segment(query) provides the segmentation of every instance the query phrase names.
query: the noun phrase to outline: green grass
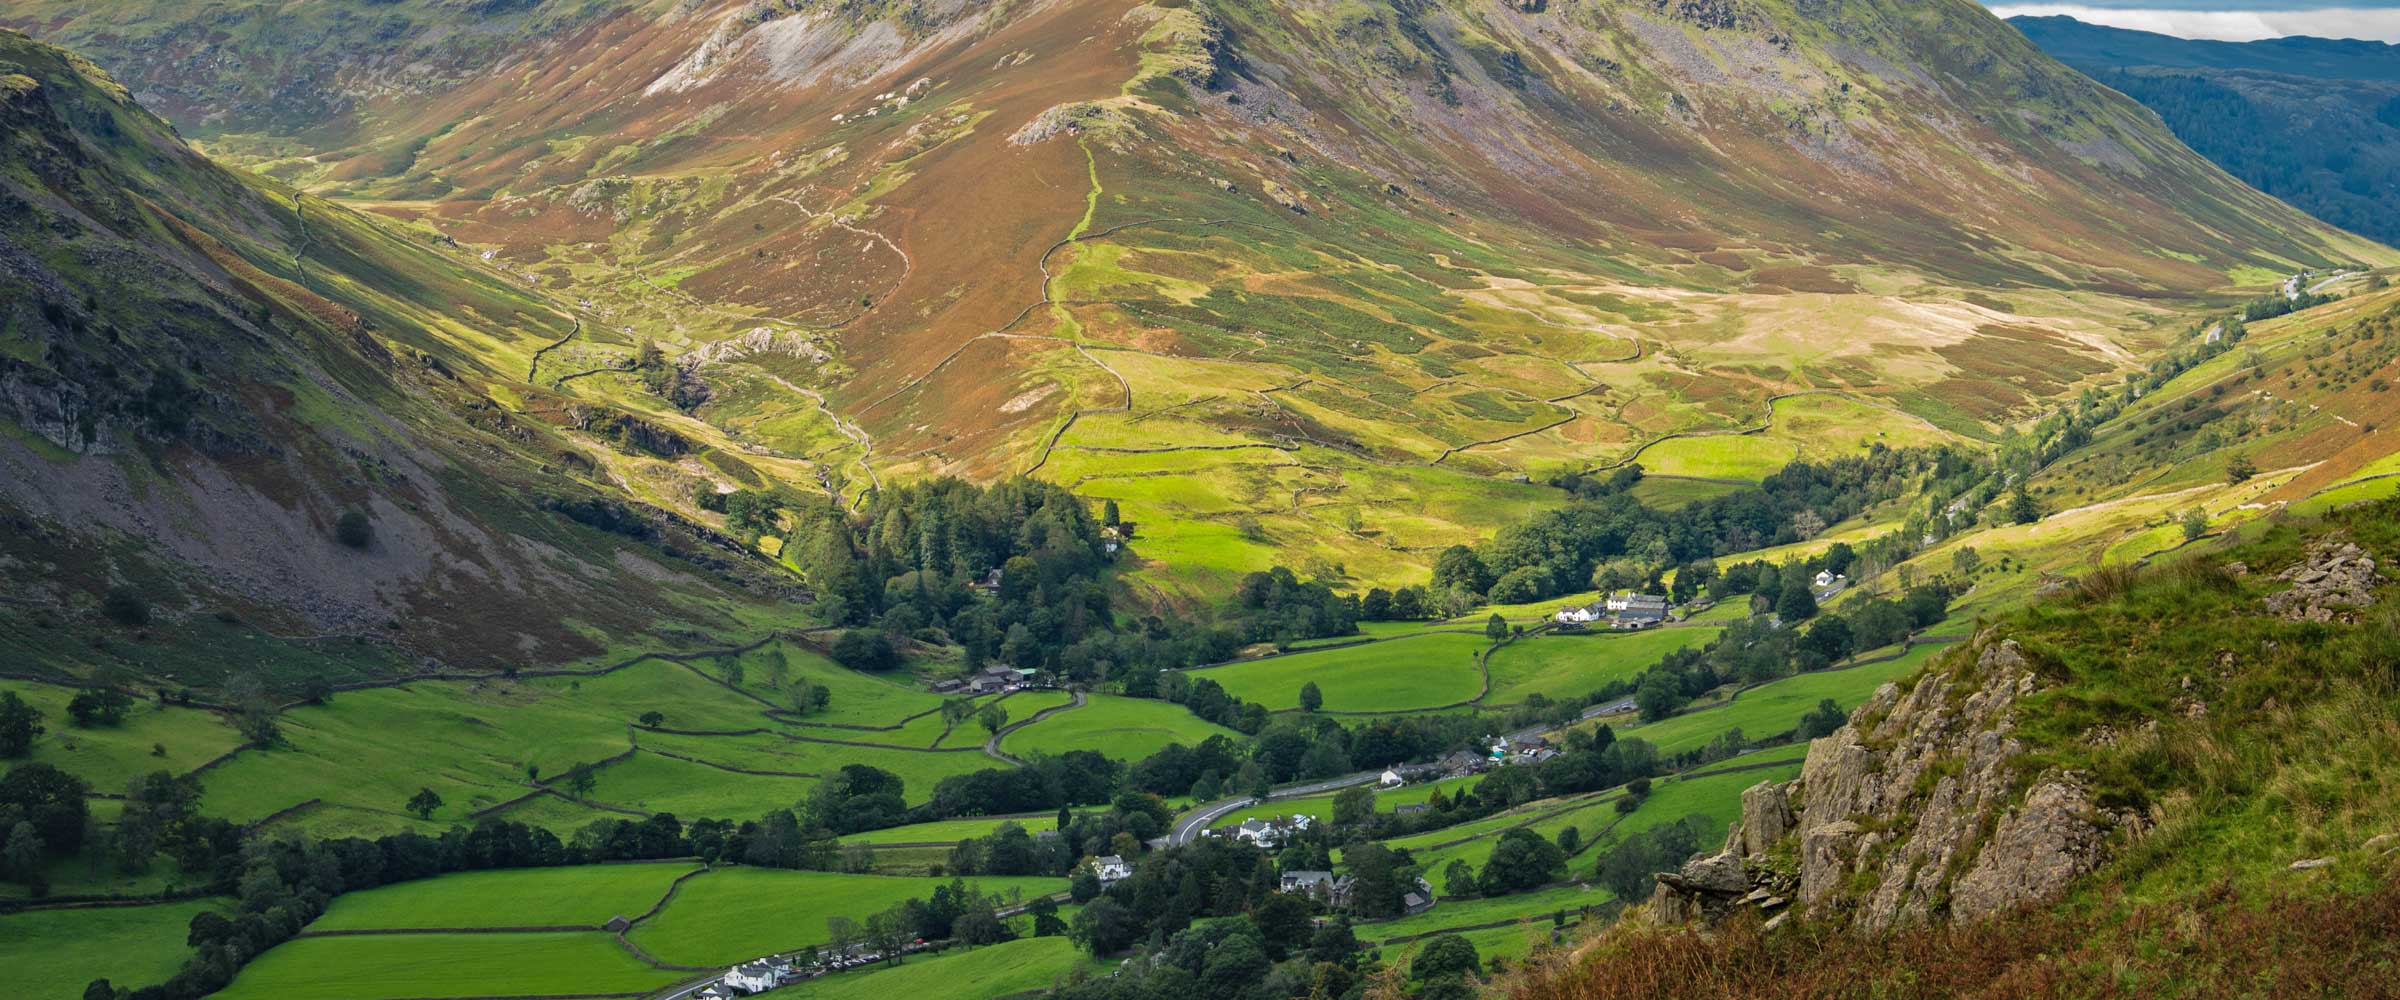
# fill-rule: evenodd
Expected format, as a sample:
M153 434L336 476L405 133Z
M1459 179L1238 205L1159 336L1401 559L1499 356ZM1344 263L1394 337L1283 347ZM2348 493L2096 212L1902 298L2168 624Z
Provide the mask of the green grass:
M1031 834L1056 829L1056 813L1044 813L1035 816L945 820L894 827L862 833L843 838L844 842L859 842L873 844L923 843L953 843L963 840L988 836L1001 825L1014 823Z
M1615 680L1629 680L1672 651L1704 645L1722 631L1712 627L1674 627L1627 633L1596 631L1539 636L1511 643L1495 652L1490 659L1492 690L1486 701L1491 704L1516 704L1537 693L1556 701L1580 698Z
M657 988L689 975L650 968L618 945L612 936L595 931L497 934L419 934L302 938L277 946L247 965L227 988L213 995L214 1000L395 1000L411 998L536 996L565 994L639 992Z
M926 897L946 880L734 867L718 870L686 882L661 913L632 931L630 939L663 962L690 965L721 965L826 942L826 918L845 915L862 923L869 915L910 899ZM971 880L984 892L1020 892L1028 898L1066 889L1064 879L994 877Z
M1729 826L1740 814L1740 793L1762 782L1778 782L1797 777L1807 748L1796 746L1778 748L1720 762L1711 768L1775 764L1771 767L1657 782L1648 798L1633 812L1609 830L1599 845L1576 862L1583 870L1592 867L1608 846L1633 834L1693 816L1705 817L1708 825L1700 831L1698 841L1707 850L1720 845Z
M1795 447L1790 443L1758 435L1716 435L1712 436L1677 438L1661 441L1643 450L1637 460L1646 471L1660 475L1709 479L1759 480L1778 471L1797 457Z
M743 689L780 704L787 702L773 680L780 673L786 684L801 679L830 689L832 699L825 711L805 717L805 722L863 726L894 726L915 715L938 709L943 699L915 685L910 674L896 672L885 677L845 669L807 645L779 640L737 658L721 657L697 664L714 676L724 679L736 661L742 666ZM707 728L670 721L671 728Z
M832 774L845 764L863 764L889 771L904 779L906 799L912 803L926 801L941 778L1007 765L979 751L983 730L971 724L944 744L953 748L939 752L895 747L859 746L788 738L780 733L699 737L643 733L642 746L726 766L748 770L817 775ZM620 805L668 801L714 803L748 794L782 794L781 789L808 786L814 779L735 773L647 753L604 769L595 799ZM874 740L876 735L827 730L795 730L808 735L841 740ZM680 775L677 779L715 787L661 788L659 775ZM609 791L612 772L627 785L615 793ZM634 794L635 802L609 798L610 794ZM727 805L738 810L754 810L755 806ZM751 815L747 811L709 815Z
M970 950L952 950L938 956L913 958L901 964L839 974L786 987L765 995L792 1000L892 1000L899 997L1000 997L1046 989L1078 967L1101 971L1110 964L1094 960L1065 937L1022 939Z
M41 713L48 732L37 741L28 760L52 764L89 782L95 791L120 794L134 777L160 770L183 774L242 743L241 737L215 713L197 709L163 706L146 699L137 699L120 727L75 728L65 710L76 689L39 683L0 681L0 691L14 691ZM154 747L163 747L164 755L153 755Z
M691 762L643 753L599 770L590 800L651 813L672 813L681 818L753 818L773 809L786 808L806 797L819 781L815 779L730 773Z
M317 931L367 929L452 929L459 928L600 926L614 916L634 917L646 911L663 897L674 878L695 868L690 863L604 865L466 872L407 882L341 895L309 929Z
M759 705L674 664L651 660L601 677L430 683L336 694L325 706L303 706L280 717L287 745L269 751L247 751L203 776L208 812L236 820L253 820L311 798L353 810L353 834L420 828L438 831L477 809L523 794L528 763L550 776L628 748L628 724L645 711L662 711L671 725L687 728L745 728L765 724ZM420 787L432 789L445 800L428 825L402 813L401 805ZM376 814L386 818L379 825L363 821Z
M1163 701L1091 694L1085 707L1069 709L1009 734L1000 745L1005 752L1020 756L1036 753L1059 754L1076 750L1095 751L1120 760L1138 761L1175 742L1193 746L1217 734L1239 739L1234 731L1201 720L1184 707Z
M1213 679L1236 698L1261 703L1271 710L1297 708L1300 688L1313 680L1323 693L1325 712L1396 712L1430 708L1474 700L1482 688L1473 655L1490 644L1482 635L1441 633L1346 648L1309 652L1195 672L1192 676Z
M134 988L156 984L171 976L191 954L184 942L190 920L200 912L225 910L224 900L199 900L146 906L38 911L0 915L0 969L4 969L7 994L44 1000L80 997L86 985L95 978L109 978L115 986Z
M1674 753L1701 747L1729 730L1739 728L1749 739L1760 739L1791 730L1805 714L1828 697L1846 711L1860 704L1884 683L1909 676L1948 645L1918 645L1898 659L1856 667L1797 675L1744 691L1732 701L1648 724L1617 730L1618 738L1639 738L1650 742L1663 752Z
M1615 898L1606 890L1596 886L1569 884L1505 896L1481 899L1444 899L1431 911L1390 921L1359 925L1355 931L1362 941L1384 942L1395 938L1512 919L1535 919L1546 928L1551 914L1563 909L1571 914L1585 906L1598 906ZM1438 888L1439 872L1434 877Z

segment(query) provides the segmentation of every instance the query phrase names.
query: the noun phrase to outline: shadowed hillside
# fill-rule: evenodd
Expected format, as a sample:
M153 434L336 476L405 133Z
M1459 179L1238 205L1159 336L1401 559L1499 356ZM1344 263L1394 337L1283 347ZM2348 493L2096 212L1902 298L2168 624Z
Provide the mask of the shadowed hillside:
M91 64L13 33L0 34L0 256L0 406L12 428L0 442L0 510L8 520L0 555L18 579L2 627L25 669L62 673L130 666L200 684L256 663L271 670L306 649L276 640L307 637L342 670L363 674L413 666L418 656L485 668L588 657L654 626L672 608L687 626L735 622L749 570L738 542L608 495L593 482L594 458L561 436L563 405L513 391L504 407L488 391L496 359L566 335L579 321L469 261L396 239L351 211L222 169L197 155ZM637 441L639 420L624 414L620 440ZM456 342L471 335L484 354L461 353Z

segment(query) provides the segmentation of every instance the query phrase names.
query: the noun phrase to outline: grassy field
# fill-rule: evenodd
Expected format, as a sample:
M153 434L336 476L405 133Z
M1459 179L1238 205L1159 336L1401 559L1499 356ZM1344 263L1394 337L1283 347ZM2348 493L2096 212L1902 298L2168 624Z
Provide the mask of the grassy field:
M1713 708L1700 709L1652 723L1618 730L1618 737L1649 740L1663 752L1674 753L1702 746L1731 729L1739 729L1752 740L1791 730L1805 714L1828 697L1846 711L1857 706L1885 682L1909 676L1947 646L1920 644L1898 659L1851 668L1800 674L1745 691L1732 701Z
M1607 845L1657 825L1674 822L1696 815L1707 818L1708 826L1700 832L1699 843L1704 850L1719 847L1728 828L1740 812L1740 793L1762 782L1786 781L1798 775L1807 747L1790 745L1717 763L1711 768L1775 765L1749 770L1657 782L1645 802L1600 838L1600 845L1575 863L1582 868L1594 866Z
M1523 893L1483 899L1445 899L1428 912L1389 921L1359 925L1355 931L1362 941L1384 942L1396 938L1494 922L1501 920L1536 920L1546 929L1553 913L1563 910L1571 915L1584 906L1598 906L1615 898L1606 890L1596 886L1568 884Z
M731 773L682 760L642 753L599 770L590 800L651 813L672 813L681 818L753 818L770 810L787 807L804 798L818 783L816 779Z
M696 737L642 733L642 747L738 769L814 776L830 774L847 764L865 764L889 771L903 778L909 802L925 802L941 778L1006 765L980 752L983 729L970 723L943 744L950 749L939 752L898 747L864 746L791 738L783 733ZM657 763L665 758L646 753L602 771L604 790L609 773L649 757L652 763L628 770L628 780L640 775L640 793L665 796L657 801L681 800L714 803L725 795L741 795L746 785L764 794L781 794L789 782L807 782L812 779L735 773L678 760L667 763L714 772L692 778L720 787L687 789L659 788L646 776L675 769ZM877 735L828 730L795 730L791 732L837 740L874 740ZM594 798L615 804L636 805L595 792Z
M1084 707L1065 710L1036 724L1013 731L1000 743L1004 752L1019 756L1035 753L1057 754L1075 750L1097 751L1113 758L1130 761L1143 759L1172 743L1197 744L1216 734L1239 740L1240 734L1197 718L1182 706L1162 701L1092 694Z
M914 685L911 677L903 672L881 677L844 669L809 646L789 641L777 641L737 657L720 657L697 664L714 676L727 679L737 662L741 668L742 689L780 704L787 702L775 681L779 675L787 687L791 681L802 680L830 689L832 699L825 711L806 717L806 722L861 726L895 726L912 716L938 709L943 698ZM671 715L668 725L685 729L711 728L676 721Z
M868 915L913 898L925 897L946 880L734 867L723 869L687 881L661 912L632 931L629 939L663 962L690 965L720 965L824 943L827 917L846 916L863 922ZM1065 879L984 878L972 880L981 890L1032 896L1065 890Z
M1324 696L1324 712L1398 712L1466 702L1475 699L1483 686L1473 657L1490 642L1480 635L1439 633L1359 646L1309 652L1200 671L1194 675L1214 680L1237 698L1261 703L1271 710L1296 709L1301 686L1314 681Z
M970 950L953 950L937 956L910 959L900 964L835 975L786 987L764 995L793 1000L891 1000L896 997L960 996L998 997L1048 988L1079 966L1101 972L1111 964L1095 961L1065 937L1022 939Z
M674 862L465 872L391 885L339 896L323 916L311 924L309 930L406 929L599 926L615 916L637 917L659 901L675 878L694 869L693 864Z
M758 704L673 663L650 661L600 677L427 683L337 694L326 705L295 708L280 719L288 745L267 751L247 751L203 777L208 812L236 820L252 820L311 798L356 810L353 820L380 814L382 833L405 828L437 830L462 819L466 813L524 793L528 764L552 775L626 750L628 724L645 711L662 710L672 725L690 728L743 728L765 724ZM430 787L446 801L427 824L403 814L400 806L420 787ZM363 823L349 832L373 832Z
M1792 443L1757 435L1716 435L1712 436L1676 438L1658 442L1643 450L1637 459L1646 471L1668 476L1702 479L1758 480L1779 470L1797 458L1797 450Z
M109 978L115 986L134 988L151 985L170 977L192 953L184 941L191 918L202 911L222 911L229 905L219 900L201 900L144 906L41 911L0 915L0 970L5 970L6 993L34 1000L78 998L92 979Z
M1496 651L1489 660L1492 689L1485 702L1497 705L1515 704L1536 693L1554 700L1578 699L1614 680L1629 680L1671 651L1704 645L1722 631L1711 626L1663 628L1633 633L1584 632L1544 635L1512 643Z
M214 1000L398 1000L404 998L492 997L639 992L663 986L689 974L652 969L618 945L612 936L598 931L500 934L417 934L300 938L276 947L247 965L227 988L213 995Z
M197 709L162 706L153 701L137 698L120 727L74 727L65 708L76 692L74 688L28 682L0 681L0 691L13 691L42 714L47 732L36 741L28 760L52 764L89 782L97 792L121 793L133 778L159 769L181 774L241 744L241 737L215 713Z
M1056 829L1056 817L1053 812L1030 816L1002 818L989 817L947 820L901 826L866 832L845 837L843 841L876 844L929 843L954 843L962 840L987 836L1001 825L1013 823L1031 834Z

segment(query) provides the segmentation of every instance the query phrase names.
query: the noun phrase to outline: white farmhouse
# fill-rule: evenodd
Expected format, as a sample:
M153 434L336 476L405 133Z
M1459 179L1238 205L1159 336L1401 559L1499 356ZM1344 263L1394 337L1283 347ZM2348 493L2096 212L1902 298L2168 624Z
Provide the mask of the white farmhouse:
M733 967L722 980L722 984L732 989L747 993L765 992L781 985L782 976L773 964L764 960L760 960Z
M1093 861L1093 870L1098 879L1105 885L1129 878L1133 873L1130 865L1120 855L1096 856Z
M1397 769L1387 769L1380 774L1378 783L1381 788L1397 788L1402 786L1406 783L1406 779Z

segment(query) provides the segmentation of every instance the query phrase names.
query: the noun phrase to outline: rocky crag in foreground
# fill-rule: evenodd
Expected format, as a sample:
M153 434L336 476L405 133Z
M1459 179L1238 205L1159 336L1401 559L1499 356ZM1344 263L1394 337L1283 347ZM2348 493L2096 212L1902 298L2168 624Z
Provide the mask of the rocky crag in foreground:
M1945 659L1908 689L1888 683L1838 731L1813 743L1798 780L1751 787L1723 848L1659 876L1652 906L1660 920L1710 923L1752 906L1778 926L1797 912L1871 933L1904 926L1973 921L2062 897L2074 879L2101 867L2114 845L2145 830L2141 814L2101 809L2079 774L2054 770L2029 775L2013 715L2021 703L2042 688L2045 676L2021 645L1994 629ZM2337 534L2320 540L2276 578L2292 585L2264 598L2264 613L2295 622L2350 623L2375 602L2377 560ZM2172 708L2185 719L2206 716L2208 704L2188 692ZM2092 746L2114 746L2120 733L2103 725L2082 736ZM2231 678L2232 653L2220 655L2219 684ZM2248 575L2246 564L2224 565L2227 576Z
M1970 921L2024 904L2056 900L2075 877L2094 870L2107 856L2112 835L2137 820L2103 813L2073 773L2042 774L2026 786L2015 764L2026 748L2012 735L2015 706L2041 684L2039 673L2016 642L1987 634L1908 690L1888 683L1838 731L1814 742L1797 781L1756 785L1743 795L1741 816L1720 852L1693 858L1676 873L1660 874L1652 904L1667 921L1714 921L1745 907L1758 907L1778 926L1797 908L1813 919L1843 920L1863 932L1947 920Z

